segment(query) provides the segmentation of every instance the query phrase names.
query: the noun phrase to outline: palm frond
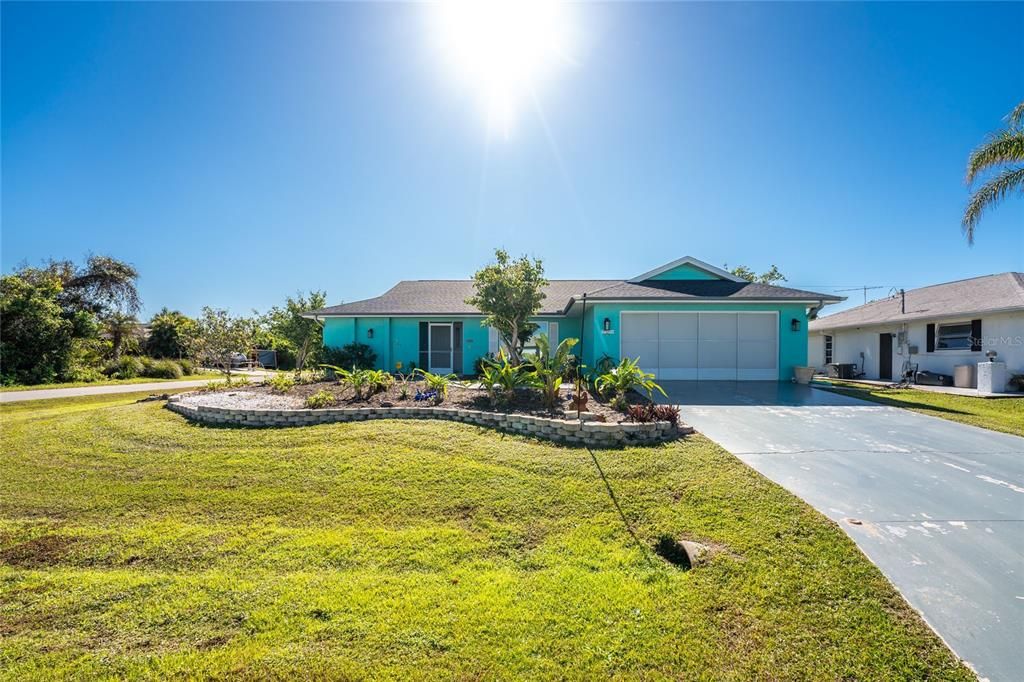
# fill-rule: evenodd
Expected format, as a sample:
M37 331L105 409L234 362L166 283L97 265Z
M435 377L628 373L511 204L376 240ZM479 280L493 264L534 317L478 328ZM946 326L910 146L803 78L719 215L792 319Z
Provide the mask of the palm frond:
M969 157L966 174L966 183L971 184L979 173L995 166L1007 163L1015 163L1024 162L1024 130L1006 130L993 135L985 143L974 150Z
M1024 101L1022 101L1013 109L1007 117L1010 126L1015 127L1020 127L1024 122Z
M980 187L971 197L965 210L962 222L962 229L969 243L973 245L974 237L974 230L984 211L999 202L1009 193L1015 190L1024 194L1024 166L1005 169Z

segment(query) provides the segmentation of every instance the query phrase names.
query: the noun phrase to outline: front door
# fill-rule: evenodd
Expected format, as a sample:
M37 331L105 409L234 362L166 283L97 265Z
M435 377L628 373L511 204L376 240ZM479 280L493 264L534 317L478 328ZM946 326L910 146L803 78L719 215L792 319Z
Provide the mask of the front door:
M883 333L879 335L879 380L892 380L892 355L893 335L890 333Z
M449 323L429 323L428 344L429 371L436 374L448 374L453 373L453 354L454 349L453 336L453 325Z

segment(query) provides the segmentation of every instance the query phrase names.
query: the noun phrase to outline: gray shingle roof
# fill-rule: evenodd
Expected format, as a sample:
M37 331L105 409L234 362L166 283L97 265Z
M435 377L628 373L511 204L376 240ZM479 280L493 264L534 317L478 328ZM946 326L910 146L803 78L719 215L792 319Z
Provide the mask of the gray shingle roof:
M738 282L719 280L648 280L639 283L617 282L603 289L588 293L588 300L614 300L618 299L641 300L679 300L702 299L758 301L799 300L834 302L843 300L839 297L785 287L749 282Z
M808 300L828 302L842 300L837 297L799 290L753 283L709 280L649 281L639 283L631 283L621 280L551 280L545 291L546 296L542 304L541 315L558 315L563 313L572 299L587 292L588 300L614 300L623 299L664 301L669 300L738 300L749 301ZM416 280L400 282L380 296L312 311L308 315L332 316L367 315L468 315L479 314L478 310L464 303L474 292L472 280Z
M930 286L906 291L904 304L905 312L901 312L901 302L899 296L873 301L866 304L830 315L821 317L809 324L810 331L855 327L933 318L946 318L998 311L1024 310L1024 272L1007 272Z

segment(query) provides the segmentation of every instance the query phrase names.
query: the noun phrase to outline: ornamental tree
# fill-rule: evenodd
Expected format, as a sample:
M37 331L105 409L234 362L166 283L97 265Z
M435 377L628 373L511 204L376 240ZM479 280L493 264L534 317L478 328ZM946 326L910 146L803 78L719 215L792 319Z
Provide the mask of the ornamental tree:
M204 307L201 315L197 320L194 334L188 341L189 355L203 366L219 368L230 377L232 356L236 353L247 353L252 345L254 326L251 320L244 318L231 318L226 310Z
M484 314L483 325L493 327L498 333L513 364L521 364L524 344L536 330L538 326L529 319L538 313L545 295L542 290L548 282L545 278L541 261L523 256L513 261L504 249L495 249L495 262L477 271L472 277L476 294L465 301L478 309Z

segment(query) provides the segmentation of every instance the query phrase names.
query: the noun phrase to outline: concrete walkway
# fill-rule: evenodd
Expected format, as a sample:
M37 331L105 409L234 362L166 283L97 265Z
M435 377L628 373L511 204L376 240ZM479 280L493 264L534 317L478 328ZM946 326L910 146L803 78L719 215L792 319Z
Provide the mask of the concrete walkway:
M787 488L840 525L954 651L985 680L1021 680L1021 652L1024 648L1024 438L859 400L815 388L770 382L666 382L669 402L680 405L682 419L770 479Z
M224 376L211 374L209 379L178 381L168 381L126 384L88 386L72 388L47 389L0 392L0 403L6 403L97 395L142 392L163 393L168 391L202 387L213 381L222 381ZM254 381L262 379L270 373L258 371L249 372L233 372L232 376L244 375Z

